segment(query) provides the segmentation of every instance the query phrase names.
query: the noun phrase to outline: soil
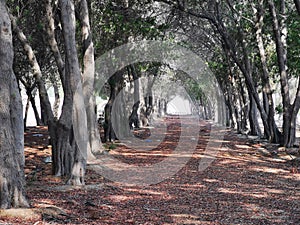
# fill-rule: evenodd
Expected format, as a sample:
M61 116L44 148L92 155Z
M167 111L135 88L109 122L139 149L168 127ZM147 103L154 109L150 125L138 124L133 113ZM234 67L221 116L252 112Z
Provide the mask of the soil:
M32 207L31 209L1 210L0 224L123 224L219 224L239 224L243 225L248 224L300 224L300 191L299 156L297 151L287 151L277 145L272 145L255 137L240 135L231 130L223 130L225 135L223 140L219 140L220 144L214 161L211 160L205 171L198 169L202 159L214 157L206 150L210 142L211 124L207 121L201 121L197 146L189 156L186 152L176 152L176 147L181 136L183 127L188 127L186 121L175 117L169 117L162 122L166 125L160 128L147 128L134 131L134 135L146 144L140 148L132 149L122 143L112 143L106 145L107 149L106 154L98 156L96 160L87 166L86 185L81 187L64 185L65 178L51 176L51 165L49 161L51 154L46 127L29 127L25 134L26 179L27 183L26 191ZM157 165L171 158L170 167L164 167L151 177L159 182L143 185L127 184L112 181L95 169L95 165L104 166L99 163L109 155L115 159L113 167L117 168L119 163L130 168L135 168L137 174L148 166ZM151 138L151 132L158 131L165 134L164 138L157 144ZM158 178L168 173L186 157L185 163L177 171L163 179ZM146 145L158 145L150 149L142 149ZM129 175L127 181L135 181ZM190 143L186 143L186 147L190 148ZM146 177L138 177L144 181ZM196 141L191 137L190 142ZM122 177L122 181L127 180Z

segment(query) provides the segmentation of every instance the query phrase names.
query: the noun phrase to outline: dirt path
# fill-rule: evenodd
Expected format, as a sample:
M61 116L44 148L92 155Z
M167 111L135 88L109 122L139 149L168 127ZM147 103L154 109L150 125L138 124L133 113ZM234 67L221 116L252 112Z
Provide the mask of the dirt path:
M59 180L50 175L50 166L42 162L43 157L48 153L48 149L27 148L27 165L32 168L35 163L42 169L36 172L36 178L28 177L27 192L33 206L39 208L46 205L57 208L61 211L55 214L42 211L42 218L24 219L0 219L0 223L21 224L135 224L239 224L268 224L272 225L293 224L300 224L300 175L291 164L286 163L287 156L280 154L276 156L262 154L262 145L246 139L242 138L231 132L227 133L215 161L205 171L199 171L198 166L206 147L209 135L209 124L201 124L201 130L197 148L186 164L174 175L158 183L147 186L127 186L109 181L93 170L88 170L87 177L87 188L74 188L61 186ZM141 151L134 151L123 146L118 147L108 153L123 162L135 166L143 166L160 162L166 159L172 152L172 147L180 134L180 128L183 124L174 119L168 123L168 133L160 147L153 150Z

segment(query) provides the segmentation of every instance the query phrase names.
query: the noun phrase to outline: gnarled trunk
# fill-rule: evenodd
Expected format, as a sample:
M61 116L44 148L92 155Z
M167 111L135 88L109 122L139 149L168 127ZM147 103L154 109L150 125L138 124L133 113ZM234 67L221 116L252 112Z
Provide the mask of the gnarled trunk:
M69 178L67 182L77 185L81 185L84 184L84 179L87 156L87 134L86 113L84 105L84 102L78 56L76 47L75 28L75 10L73 1L69 0L60 0L59 3L61 10L61 19L63 27L63 32L65 48L65 70L63 86L64 90L64 102L62 110L62 114L57 124L55 150L53 164L54 171L56 175L65 175Z
M0 208L23 207L27 207L29 206L25 196L25 186L24 165L25 161L24 156L24 133L23 126L22 103L16 79L14 75L12 67L13 61L13 52L11 26L9 16L6 9L6 1L2 0L0 2L0 97L0 149Z
M88 135L89 138L87 151L89 159L94 159L93 153L102 153L102 146L100 140L100 135L98 130L96 114L95 110L96 104L96 100L94 94L94 83L95 69L94 52L94 48L89 18L88 6L86 0L77 0L77 7L79 11L79 19L81 24L82 42L82 53L83 57L82 66L83 88L83 92L84 96L86 113L87 117Z

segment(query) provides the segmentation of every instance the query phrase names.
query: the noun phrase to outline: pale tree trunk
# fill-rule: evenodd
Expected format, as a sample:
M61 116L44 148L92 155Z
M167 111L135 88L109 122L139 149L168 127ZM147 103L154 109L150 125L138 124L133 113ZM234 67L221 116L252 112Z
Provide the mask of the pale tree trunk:
M285 1L281 0L280 3L280 16L281 20L277 19L279 18L278 13L273 0L269 0L268 2L273 24L273 28L275 39L277 56L278 64L280 75L281 91L283 106L283 140L282 145L286 147L291 147L294 145L296 138L296 124L297 114L299 110L300 104L300 81L299 83L297 92L296 97L292 105L291 102L290 93L288 81L287 64L287 43L286 45L287 38L286 15L286 10Z
M85 105L87 117L87 121L89 141L87 152L88 154L88 159L91 160L95 158L93 154L101 153L103 151L102 146L100 140L100 135L98 130L96 114L95 108L96 106L96 100L94 94L94 80L95 72L94 49L91 31L87 1L85 0L77 0L77 8L79 11L79 19L81 23L83 61L82 78L83 76L83 92L85 99Z
M247 122L249 117L249 110L248 101L247 101L249 97L247 97L251 94L249 93L247 96L247 92L245 90L247 89L244 85L241 80L239 80L240 94L240 98L241 116L241 128L243 132L247 130L248 124Z
M263 95L265 110L268 116L268 122L270 130L270 134L269 141L275 143L279 143L280 141L280 137L281 135L278 129L274 118L275 112L274 108L274 104L270 82L266 56L263 40L262 31L264 23L264 15L263 4L264 0L260 0L257 7L256 12L257 10L256 17L256 23L255 27L256 31L256 40L259 51L260 59L262 67L262 73L263 91Z
M122 89L118 94L117 99L115 99L112 110L111 114L112 116L112 124L117 137L120 140L125 139L125 138L130 136L130 129L128 120L129 116L129 110L126 110L127 106L127 104L125 100L125 96L124 89Z
M67 182L76 185L83 185L86 166L87 148L87 133L86 114L84 105L84 101L82 89L81 76L76 45L75 30L75 10L73 1L69 0L60 0L59 3L61 10L61 19L62 23L65 48L65 72L64 93L64 102L62 110L62 114L57 125L57 151L53 162L55 165L55 175L65 175L69 178Z
M24 165L25 161L24 156L24 136L22 108L22 102L17 83L12 67L13 61L13 55L12 36L10 20L6 7L6 0L0 0L0 97L0 109L1 113L0 118L0 196L0 208L23 207L28 207L29 205L25 196L25 187Z
M60 98L59 89L57 81L56 81L54 77L51 81L54 91L55 99L53 106L53 113L55 120L57 120L59 116L59 110L60 102Z

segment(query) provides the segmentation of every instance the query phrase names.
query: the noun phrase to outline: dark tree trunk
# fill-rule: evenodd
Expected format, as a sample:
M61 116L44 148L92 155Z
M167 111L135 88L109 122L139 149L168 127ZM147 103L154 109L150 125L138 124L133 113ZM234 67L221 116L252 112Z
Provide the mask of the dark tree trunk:
M294 0L295 5L298 13L300 16L300 0Z
M134 127L132 126L133 124L135 128L139 128L140 126L139 116L138 114L140 103L140 89L139 78L136 70L134 65L131 65L129 68L130 73L132 74L134 89L134 100L132 109L131 113L129 117L129 126L131 130Z
M114 130L112 120L115 119L113 116L112 110L114 102L115 101L117 96L122 89L124 80L123 77L123 71L118 71L116 74L111 77L110 78L108 82L110 86L110 94L108 102L105 107L105 114L104 133L105 140L106 142L110 142L118 139Z
M140 102L139 101L137 102L133 105L131 113L129 117L129 125L130 129L134 129L133 128L134 125L134 128L139 128L140 126L138 114L138 111Z
M299 110L300 104L300 80L299 82L296 97L293 104L291 104L290 93L288 81L287 62L287 46L286 42L287 38L286 19L285 18L286 12L285 1L281 0L280 3L280 18L279 16L273 0L269 0L268 2L273 24L273 29L276 46L277 58L280 75L281 91L283 106L283 136L282 145L286 147L292 147L295 142L295 130L297 114ZM281 20L278 19L281 18Z
M265 111L268 116L268 119L267 119L269 127L269 132L270 136L268 137L269 141L275 143L279 143L281 138L281 135L277 127L274 117L275 113L274 104L272 93L269 76L269 71L268 71L266 55L263 40L262 31L264 23L264 19L263 0L260 0L257 9L257 13L256 18L257 20L255 28L256 28L256 40L259 51L262 68L263 72L262 71L263 94L263 104Z
M29 98L31 104L35 117L37 126L42 126L43 124L43 123L40 117L36 104L34 94L31 93L33 92L28 92L27 94Z
M227 83L226 91L223 93L225 93L224 100L225 98L225 102L228 112L228 116L226 124L227 127L233 128L235 127L234 114L234 104L232 100L232 93L231 89L232 89L231 85L231 81L228 85Z
M26 103L24 115L24 131L28 130L27 129L27 124L26 126L27 123L28 113L30 105L30 100L28 96Z
M24 165L25 161L24 156L24 129L22 110L22 102L15 75L14 75L12 66L13 62L13 55L12 36L10 19L6 7L6 0L1 0L0 3L0 97L0 112L1 110L0 119L0 200L0 208L23 207L27 207L29 206L25 196L25 186Z
M259 124L257 118L257 109L256 104L253 98L254 97L250 95L249 99L250 101L249 106L250 104L249 115L250 133L250 135L259 136L260 138L261 134L261 130L259 126Z

